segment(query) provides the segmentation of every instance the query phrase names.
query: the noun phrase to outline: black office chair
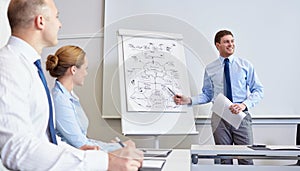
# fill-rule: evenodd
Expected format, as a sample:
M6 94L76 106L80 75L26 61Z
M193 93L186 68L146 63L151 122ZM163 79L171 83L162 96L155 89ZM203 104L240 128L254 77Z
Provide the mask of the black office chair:
M297 124L297 128L296 137L296 145L300 145L300 124ZM296 165L300 166L300 160L298 160L298 162L294 165Z
M296 133L296 145L300 145L300 124L297 124ZM300 166L300 160L298 160L297 163L289 165L290 166Z

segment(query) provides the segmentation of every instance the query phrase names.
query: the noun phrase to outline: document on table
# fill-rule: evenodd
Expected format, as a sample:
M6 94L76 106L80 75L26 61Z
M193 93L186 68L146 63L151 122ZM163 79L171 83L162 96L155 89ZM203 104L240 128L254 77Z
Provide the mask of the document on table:
M286 151L284 150L289 151L291 151L298 150L296 151L300 150L300 147L296 146L290 146L284 145L286 146L274 145L268 145L267 148L269 148L271 150L282 150Z
M239 114L233 114L229 109L229 108L233 103L226 97L221 93L219 94L218 94L214 101L212 108L212 111L218 115L237 129L238 129L243 119L246 115L244 112L240 112Z
M139 169L139 171L159 171L163 168L163 164L164 165L166 160L162 159L146 159L143 161L142 168Z
M144 157L166 157L170 154L172 150L170 149L142 149L142 150L144 153Z

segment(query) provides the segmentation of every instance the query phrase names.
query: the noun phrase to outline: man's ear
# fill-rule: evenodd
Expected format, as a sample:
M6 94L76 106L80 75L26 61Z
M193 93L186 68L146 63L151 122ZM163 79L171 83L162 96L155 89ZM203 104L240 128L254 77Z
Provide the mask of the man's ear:
M35 17L34 23L36 28L40 30L44 29L45 25L45 18L41 15L39 15Z
M220 44L221 43L216 42L216 44L215 45L218 50L219 50Z

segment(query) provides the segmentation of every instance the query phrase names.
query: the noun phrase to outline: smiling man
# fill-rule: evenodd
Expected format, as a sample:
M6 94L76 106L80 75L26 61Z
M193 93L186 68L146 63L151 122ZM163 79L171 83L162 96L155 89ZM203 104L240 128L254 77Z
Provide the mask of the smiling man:
M1 159L4 166L11 170L40 170L38 171L51 170L59 171L70 170L107 170L130 171L137 170L142 165L143 157L142 151L136 149L134 144L119 149L108 153L100 150L80 150L72 147L60 141L55 135L53 119L55 121L52 100L41 66L41 53L44 48L53 46L58 43L57 34L62 25L58 16L58 11L53 0L11 0L8 9L8 17L12 35L10 37L7 45L0 49L0 145Z
M253 144L252 119L248 109L255 106L263 97L263 87L256 74L253 65L248 60L234 56L235 44L233 34L227 30L220 30L215 36L214 43L219 52L219 57L211 63L206 66L205 71L202 93L197 96L191 97L187 97L183 95L175 95L174 98L175 103L180 105L187 104L193 105L196 104L202 104L214 101L215 97L220 93L223 93L226 97L234 103L230 107L232 114L237 114L242 111L247 114L243 120L239 128L235 129L234 127L214 113L212 114L211 123L214 139L216 145L249 145ZM254 164L252 160L239 159L237 163L248 165ZM221 164L232 164L232 160L222 160Z

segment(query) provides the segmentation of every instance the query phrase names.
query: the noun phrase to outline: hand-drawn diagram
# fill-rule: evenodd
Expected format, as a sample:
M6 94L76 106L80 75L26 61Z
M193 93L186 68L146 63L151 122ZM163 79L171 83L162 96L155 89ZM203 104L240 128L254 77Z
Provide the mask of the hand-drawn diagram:
M182 112L182 106L175 104L173 99L174 93L182 94L182 88L183 90L181 79L182 75L181 70L185 66L179 58L178 55L182 54L183 46L175 40L150 38L144 37L129 37L123 36L123 49L125 85L127 102L127 111L160 112Z

